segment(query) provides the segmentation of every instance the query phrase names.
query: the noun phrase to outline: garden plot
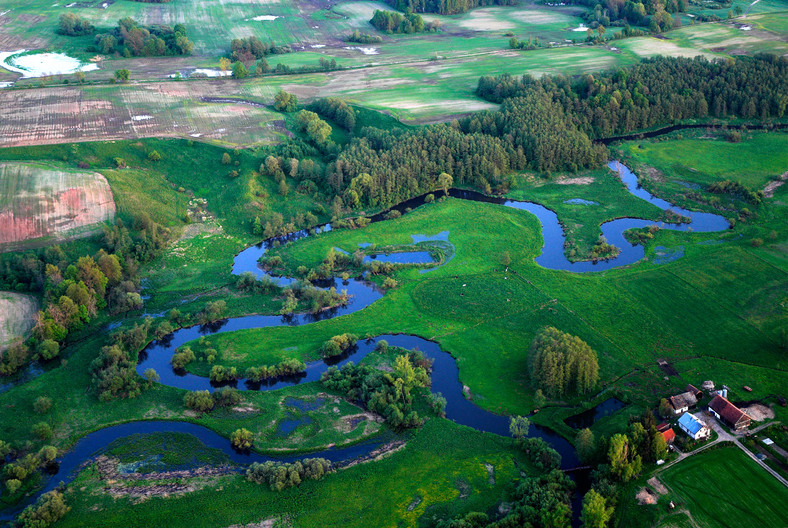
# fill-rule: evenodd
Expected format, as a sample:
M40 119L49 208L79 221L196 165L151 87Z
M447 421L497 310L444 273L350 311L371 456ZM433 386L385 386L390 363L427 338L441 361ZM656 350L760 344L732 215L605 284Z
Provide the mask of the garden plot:
M34 315L39 308L39 304L34 297L17 293L9 292L0 292L0 350L2 350L18 339L23 338L32 328L34 324Z
M42 165L15 163L2 163L0 167L0 247L24 246L23 242L44 237L51 237L55 239L65 239L95 231L97 224L114 219L115 206L111 190L105 178L98 173L83 171L67 171Z

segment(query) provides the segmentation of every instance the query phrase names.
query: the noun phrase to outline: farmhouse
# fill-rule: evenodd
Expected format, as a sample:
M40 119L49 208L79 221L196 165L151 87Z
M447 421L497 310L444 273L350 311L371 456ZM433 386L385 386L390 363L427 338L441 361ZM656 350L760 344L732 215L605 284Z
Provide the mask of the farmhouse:
M702 438L708 438L711 433L710 429L705 424L690 413L684 413L679 419L678 424L682 431L695 440Z
M716 394L709 404L709 411L719 420L721 420L738 433L748 428L751 423L751 418L724 397Z
M671 427L661 433L667 445L668 444L672 444L674 441L676 436L674 431Z
M697 404L697 398L694 393L689 391L670 397L669 399L670 403L673 408L673 414L680 414L686 412Z

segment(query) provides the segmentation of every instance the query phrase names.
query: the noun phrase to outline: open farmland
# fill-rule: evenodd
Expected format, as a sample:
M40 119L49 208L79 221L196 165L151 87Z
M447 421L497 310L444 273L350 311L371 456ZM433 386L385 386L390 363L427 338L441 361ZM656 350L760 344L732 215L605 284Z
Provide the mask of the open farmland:
M703 452L662 473L660 477L675 495L674 501L689 509L694 519L703 526L719 528L738 528L747 524L778 527L788 525L788 513L784 506L788 500L788 490L750 459L737 447L729 446Z
M35 321L34 316L39 308L39 303L35 298L29 295L0 291L0 351L1 351L16 341L26 336L33 326Z
M21 247L34 240L45 237L55 240L61 240L78 235L86 235L94 231L98 224L114 218L115 206L109 185L102 175L92 172L66 170L35 164L3 163L0 167L0 247Z

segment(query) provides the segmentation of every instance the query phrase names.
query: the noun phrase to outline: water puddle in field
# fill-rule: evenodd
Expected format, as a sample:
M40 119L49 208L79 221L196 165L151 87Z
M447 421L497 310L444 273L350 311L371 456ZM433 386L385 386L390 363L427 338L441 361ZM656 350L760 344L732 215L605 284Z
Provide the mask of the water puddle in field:
M33 78L54 75L62 75L99 70L98 65L94 63L85 63L79 59L60 53L45 52L41 53L27 53L27 49L8 52L0 52L0 66L10 71L22 74L22 78Z
M433 263L435 262L431 255L428 251L410 251L406 252L396 252L387 254L383 253L376 254L365 256L362 262L368 264L374 261L383 262L403 264L422 264Z
M663 246L657 246L655 249L655 256L652 262L659 265L675 261L684 256L684 247L680 246L668 249Z
M580 198L572 198L574 199L569 199L564 201L563 203L567 204L578 205L589 205L587 206L599 205L599 203L594 201L584 199Z

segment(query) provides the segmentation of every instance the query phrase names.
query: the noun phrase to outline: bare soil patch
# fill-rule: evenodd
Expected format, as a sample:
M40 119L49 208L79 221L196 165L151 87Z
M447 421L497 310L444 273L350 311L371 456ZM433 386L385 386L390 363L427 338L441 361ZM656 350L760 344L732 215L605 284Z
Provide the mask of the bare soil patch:
M668 492L667 488L655 477L653 477L646 482L650 485L659 495L666 495Z
M752 418L752 420L760 422L769 419L775 418L775 414L774 410L762 404L755 403L741 409L745 413Z
M781 175L779 180L773 181L766 185L763 191L764 196L768 198L773 197L776 190L780 187L785 184L786 180L788 180L788 171L787 171Z
M657 505L657 496L647 488L643 486L638 492L635 497L639 505Z
M0 292L0 352L4 349L17 340L24 337L31 330L35 323L34 317L39 307L38 301L34 297L13 292Z
M594 183L594 178L589 176L583 177L576 177L572 178L562 177L556 180L555 183L562 185L588 185Z

